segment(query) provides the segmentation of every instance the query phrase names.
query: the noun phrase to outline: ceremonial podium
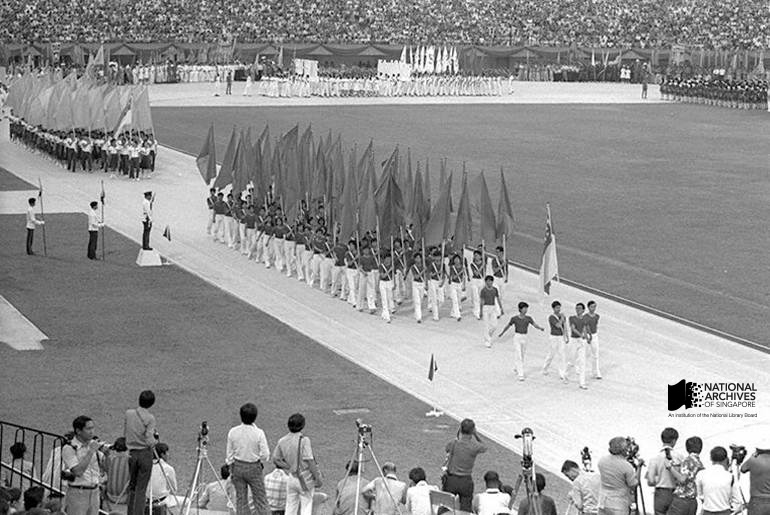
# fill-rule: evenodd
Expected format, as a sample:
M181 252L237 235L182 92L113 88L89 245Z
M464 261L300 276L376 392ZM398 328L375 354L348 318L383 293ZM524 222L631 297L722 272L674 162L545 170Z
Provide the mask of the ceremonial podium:
M156 250L148 250L140 249L140 251L136 261L136 264L141 267L156 266L162 266L162 262L160 256Z

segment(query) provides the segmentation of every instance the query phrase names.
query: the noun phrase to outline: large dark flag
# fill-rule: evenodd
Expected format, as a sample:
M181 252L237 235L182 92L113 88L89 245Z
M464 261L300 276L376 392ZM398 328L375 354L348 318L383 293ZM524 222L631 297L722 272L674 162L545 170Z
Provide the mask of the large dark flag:
M216 157L214 131L213 122L209 129L207 137L196 159L196 163L200 174L207 185L211 183L211 180L215 178L217 173L216 166Z
M479 204L480 222L480 227L481 237L485 245L493 245L496 239L496 219L484 174L482 171L480 178L480 200Z
M473 243L472 228L472 222L470 202L468 191L468 187L467 174L463 174L462 189L459 203L454 233L454 242L457 249L462 249L464 245Z
M423 236L425 240L425 245L438 245L447 240L451 229L451 220L450 222L451 213L450 209L451 203L451 173L447 181L446 181L437 201L431 211L430 219L425 227Z
M240 134L237 128L234 125L230 140L226 149L222 164L213 186L214 188L221 189L225 187L233 182L233 172L240 138Z

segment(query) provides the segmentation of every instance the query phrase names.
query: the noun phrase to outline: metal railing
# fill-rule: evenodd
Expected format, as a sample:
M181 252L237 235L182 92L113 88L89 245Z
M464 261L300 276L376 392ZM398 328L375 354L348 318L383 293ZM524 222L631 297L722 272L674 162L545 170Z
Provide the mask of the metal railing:
M61 449L68 441L64 436L0 420L0 470L1 486L9 488L19 488L22 492L33 485L41 486L49 492L62 495L62 456ZM15 444L20 451L23 445L24 451L23 456L15 459L10 450Z

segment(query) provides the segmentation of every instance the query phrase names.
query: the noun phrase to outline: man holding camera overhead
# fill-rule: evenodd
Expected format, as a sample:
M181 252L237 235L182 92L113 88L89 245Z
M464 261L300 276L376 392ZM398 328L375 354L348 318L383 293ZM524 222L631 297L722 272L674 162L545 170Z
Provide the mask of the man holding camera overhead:
M673 493L676 486L676 480L671 471L671 467L678 467L684 458L679 451L674 451L679 435L676 429L668 427L661 432L662 448L649 462L646 478L648 485L655 488L654 495L654 515L666 515L673 500Z
M65 471L61 476L68 481L68 486L66 498L66 511L68 515L98 515L100 504L100 480L104 455L102 451L108 452L108 447L102 442L95 439L94 434L95 425L92 419L86 416L78 416L72 423L75 436L70 443L64 445L61 452L63 467Z

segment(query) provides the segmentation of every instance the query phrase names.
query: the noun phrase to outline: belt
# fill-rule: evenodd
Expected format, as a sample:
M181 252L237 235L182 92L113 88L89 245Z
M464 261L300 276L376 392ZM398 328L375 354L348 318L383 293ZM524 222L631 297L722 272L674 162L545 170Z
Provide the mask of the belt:
M656 487L655 490L663 490L667 491L670 490L674 490L674 488L672 487Z
M71 488L85 490L92 490L96 489L99 485L77 485L69 484L68 487Z
M261 460L253 461L247 461L236 459L234 459L234 462L247 465L253 465L257 464L262 465Z

